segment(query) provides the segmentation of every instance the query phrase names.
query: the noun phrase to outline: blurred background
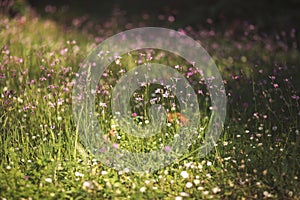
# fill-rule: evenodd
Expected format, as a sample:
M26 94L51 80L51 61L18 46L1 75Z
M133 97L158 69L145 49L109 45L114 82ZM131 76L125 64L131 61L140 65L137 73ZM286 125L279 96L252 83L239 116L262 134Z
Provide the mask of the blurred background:
M84 16L89 17L101 22L114 16L121 15L123 20L128 22L149 21L144 25L151 26L166 26L172 28L182 28L187 26L198 27L206 27L212 25L219 31L231 29L239 29L243 23L255 24L256 28L262 31L269 32L281 30L298 29L300 25L300 1L296 0L266 0L262 1L258 0L249 1L231 0L171 0L112 0L108 1L90 0L81 1L69 0L9 0L1 0L2 12L9 12L11 16L15 16L24 12L26 6L30 6L40 15L44 17L50 17L58 22L67 24L72 22L73 17Z
M226 41L233 44L233 41L246 41L262 45L265 51L272 48L269 43L273 40L276 44L273 50L286 52L292 48L298 55L300 44L300 38L299 34L300 24L300 0L266 0L262 1L256 0L251 1L229 0L150 0L112 0L108 1L88 0L83 1L69 0L2 0L0 3L0 13L13 18L20 18L27 15L35 16L46 20L50 20L61 26L66 33L77 31L86 34L89 40L93 40L98 43L111 36L119 32L133 28L149 26L169 28L184 32L191 37L200 41L210 54L216 54L215 50L218 45L213 44L218 40L223 42L223 51L221 58L226 50ZM300 82L294 78L297 87L300 87ZM274 53L274 62L279 62L280 58L276 58ZM287 58L283 63L291 65ZM264 52L259 52L259 56ZM210 42L207 38L211 38ZM252 56L254 60L256 56Z

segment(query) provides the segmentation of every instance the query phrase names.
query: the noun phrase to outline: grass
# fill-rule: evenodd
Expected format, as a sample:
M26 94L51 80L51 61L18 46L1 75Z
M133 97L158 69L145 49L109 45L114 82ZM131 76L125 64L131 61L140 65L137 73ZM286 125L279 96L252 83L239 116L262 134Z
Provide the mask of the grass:
M200 159L197 154L198 142L192 145L189 152L170 165L152 173L134 173L129 170L115 170L104 165L87 152L81 144L72 113L72 82L83 60L94 47L105 38L124 29L121 24L117 27L113 25L116 19L112 17L105 27L97 28L96 24L85 25L84 32L74 26L64 29L52 21L28 15L11 19L4 15L0 19L0 133L0 199L91 199L95 198L108 199L126 198L139 199L178 199L182 198L201 199L300 199L299 182L300 151L299 114L299 80L299 50L286 42L284 36L276 40L269 36L263 37L254 30L250 30L248 35L236 38L213 33L208 30L198 31L188 28L184 30L195 39L199 39L216 62L224 81L228 98L227 118L221 137L211 153ZM188 72L189 65L181 59L160 51L142 50L122 57L119 64L115 63L107 70L108 76L102 79L102 86L97 97L102 103L106 103L107 107L96 106L101 126L106 131L105 138L119 145L116 147L134 151L149 151L164 145L175 133L180 124L175 122L166 130L170 135L157 135L146 141L130 136L115 124L109 104L110 91L122 74L118 73L120 69L136 66L136 61L150 62L146 55L151 55L154 62L159 62L174 66L178 65L183 66L182 73ZM136 120L143 125L146 119L148 91L158 89L144 86L135 95L145 98L140 106L132 110L137 113ZM199 95L201 109L205 116L211 114L206 110L210 103L203 103L205 98ZM171 98L161 101L167 106L176 100ZM189 77L190 82L197 79L197 75ZM204 117L202 123L204 127L207 123ZM95 36L94 30L98 31L98 37ZM132 99L132 106L137 103ZM159 58L160 53L166 54Z

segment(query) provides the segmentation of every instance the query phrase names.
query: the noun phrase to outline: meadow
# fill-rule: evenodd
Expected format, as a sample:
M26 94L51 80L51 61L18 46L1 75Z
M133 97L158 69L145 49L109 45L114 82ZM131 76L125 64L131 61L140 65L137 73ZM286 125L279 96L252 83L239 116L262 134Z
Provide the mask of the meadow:
M108 167L95 158L91 152L86 151L80 140L72 111L72 92L75 78L82 62L91 51L106 38L127 29L146 26L151 17L145 14L136 22L129 23L124 20L123 13L116 9L108 20L100 24L84 16L72 19L71 23L65 26L52 19L42 17L27 10L24 14L14 17L2 13L0 17L0 181L0 199L117 199L121 198L138 199L300 199L300 145L299 66L300 60L296 29L292 29L279 32L274 35L262 34L257 30L255 24L245 23L240 27L241 33L235 34L233 29L222 33L214 30L213 21L208 18L207 23L208 28L196 29L190 26L178 28L179 31L199 41L213 58L223 79L228 100L226 121L220 138L211 152L203 158L199 158L197 151L201 145L201 138L193 143L187 153L174 162L165 167L153 172L135 173L128 169L118 170ZM163 63L174 68L181 67L180 72L191 82L198 81L198 75L193 73L191 66L182 59L163 51L144 49L123 56L111 65L99 83L96 106L99 122L105 133L102 139L112 142L115 148L121 148L137 152L149 151L163 147L175 134L184 121L178 116L168 120L170 126L162 129L162 133L145 140L128 135L112 118L110 104L111 91L117 81L129 69L140 63ZM143 86L131 100L132 110L137 124L145 124L148 119L147 106L151 98L149 91L162 91L156 95L164 100L160 102L167 107L177 103L173 96L164 99L165 88ZM197 84L194 88L198 95L200 109L205 117L201 118L201 123L205 128L210 113L209 109L210 105L205 87L199 88ZM167 25L174 22L175 18L171 16L159 16ZM50 13L56 11L51 5L45 10ZM174 113L180 113L175 105Z

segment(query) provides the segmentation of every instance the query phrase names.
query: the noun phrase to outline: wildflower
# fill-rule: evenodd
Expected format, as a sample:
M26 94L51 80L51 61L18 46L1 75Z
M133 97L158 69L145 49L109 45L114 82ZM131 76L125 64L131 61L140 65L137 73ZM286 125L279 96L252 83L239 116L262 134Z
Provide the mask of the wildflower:
M262 172L264 176L267 174L267 169Z
M165 146L164 149L168 154L171 150L171 147L169 146Z
M190 168L192 164L192 162L187 162L189 163L185 163L184 165L186 168Z
M204 190L204 187L200 186L196 189L201 191Z
M247 57L243 56L241 57L241 61L245 63L246 61L247 63Z
M189 194L185 192L181 192L180 195L180 196L185 197L189 197Z
M254 115L253 116L257 119L259 118L259 116L257 112L256 112L252 114Z
M263 115L263 118L266 119L269 117L267 115Z
M264 191L263 194L265 197L271 197L272 196L268 191Z
M207 179L208 178L211 178L211 174L207 173L209 174L206 174Z
M17 100L19 103L23 103L23 98L22 100L19 96L17 99Z
M169 16L168 19L169 22L174 22L175 21L175 17L173 16Z
M156 94L163 93L162 89L156 89L155 92Z
M120 59L116 59L115 62L118 66L120 63Z
M52 179L50 178L45 178L45 181L49 183L52 183Z
M107 175L109 173L107 171L103 171L102 170L101 175Z
M227 161L231 159L231 157L228 157L224 158L225 161Z
M297 100L299 99L299 96L295 95L292 95L292 99Z
M208 161L207 162L207 166L211 166L212 164L212 162Z
M203 164L202 166L199 162L198 167L201 171L203 167Z
M87 190L88 189L92 189L93 187L93 186L92 182L88 181L84 181L86 182L83 182L82 189Z
M99 105L101 107L107 107L106 103L104 103L100 102Z
M179 174L184 178L188 178L189 176L190 175L186 172L188 171L183 171Z
M84 177L84 174L83 174L79 172L75 172L75 176L78 177Z
M213 193L215 194L221 191L222 190L218 187L214 187L212 190Z
M198 185L200 182L200 180L196 179L193 181L195 185Z
M102 153L103 153L107 151L107 148L103 147L100 149L101 154Z
M187 188L190 188L194 185L190 182L187 182L186 185Z
M140 190L140 192L144 193L146 191L146 187L141 187Z
M60 98L61 99L58 99L57 105L62 105L64 101L64 100Z
M44 77L43 77L38 80L43 81L48 80Z

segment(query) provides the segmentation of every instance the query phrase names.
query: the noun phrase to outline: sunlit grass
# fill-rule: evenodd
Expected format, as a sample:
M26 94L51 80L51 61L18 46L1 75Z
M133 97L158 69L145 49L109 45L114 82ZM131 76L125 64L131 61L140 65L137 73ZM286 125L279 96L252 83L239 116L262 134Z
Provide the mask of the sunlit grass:
M197 153L197 143L191 146L191 152L169 166L154 173L136 174L126 170L118 171L104 166L80 145L72 115L72 82L83 59L99 42L95 37L81 33L79 29L64 30L53 22L29 16L13 19L1 15L0 22L0 130L1 134L0 141L0 197L4 199L73 198L111 198L124 197L136 199L181 198L241 199L284 198L299 198L299 151L300 136L299 129L299 91L294 87L299 70L296 66L299 60L298 50L293 48L285 49L274 40L268 39L266 43L254 41L247 37L234 42L232 38L225 38L221 36L206 36L187 30L188 34L197 35L209 52L213 54L224 81L228 96L228 114L225 126L219 142L211 153L201 160ZM155 137L145 141L140 141L136 138L128 137L121 127L116 127L110 113L109 106L105 107L97 106L103 128L107 131L106 138L116 144L116 148L121 148L139 151L149 151L157 147L161 141L168 140L173 134ZM123 62L124 68L134 66L139 59L148 62L150 58L134 52L125 56L109 68L107 79L103 79L104 89L99 91L99 99L109 105L109 95L105 96L115 81L125 72L119 73ZM159 52L149 52L154 61L160 61L174 67L188 65L181 60L170 56L159 56ZM122 30L106 27L102 30L111 34ZM142 109L134 110L139 117L146 110L142 105ZM173 123L170 127L171 132L175 130L179 123ZM201 100L203 108L210 106ZM146 91L146 87L141 89L142 94ZM102 116L102 109L108 115ZM132 148L135 143L138 149ZM146 120L138 118L142 123ZM188 67L183 68L188 72Z

